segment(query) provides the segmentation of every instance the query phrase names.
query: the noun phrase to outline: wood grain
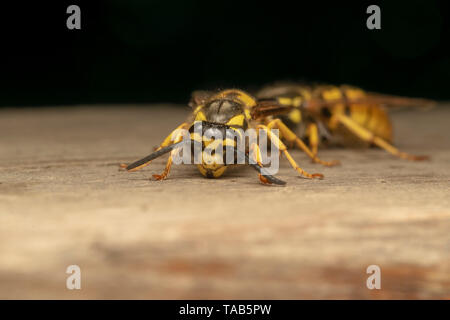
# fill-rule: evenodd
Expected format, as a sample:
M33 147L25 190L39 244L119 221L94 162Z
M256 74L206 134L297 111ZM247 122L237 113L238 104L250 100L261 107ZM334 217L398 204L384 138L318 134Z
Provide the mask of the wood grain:
M321 152L323 160L340 159L342 167L327 168L311 163L300 151L292 154L307 171L325 173L325 180L312 181L298 177L284 161L278 176L289 183L284 187L267 187L260 185L254 171L248 167L232 170L221 180L204 179L192 166L175 166L168 180L162 182L150 181L151 174L162 172L166 158L157 160L144 170L133 173L118 171L118 163L134 161L147 153L187 116L188 109L167 105L158 107L140 106L47 108L43 109L5 109L0 111L0 298L48 299L115 298L160 299L234 298L315 299L321 298L394 299L450 298L450 169L450 108L437 108L427 112L403 111L393 114L396 143L405 151L433 156L431 161L414 163L396 159L379 149L361 150L328 149ZM67 265L78 264L82 271L82 290L68 291L65 286ZM382 273L382 290L366 289L366 267L373 264L379 265Z

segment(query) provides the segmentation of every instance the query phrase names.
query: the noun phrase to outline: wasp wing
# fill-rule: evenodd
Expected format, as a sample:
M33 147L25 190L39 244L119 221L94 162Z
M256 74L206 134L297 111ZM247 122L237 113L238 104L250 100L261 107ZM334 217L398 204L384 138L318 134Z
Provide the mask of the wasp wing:
M436 106L437 102L433 100L421 98L416 98L399 96L383 94L371 92L367 92L366 96L362 103L374 103L383 105L389 107L411 107L427 109Z
M345 97L337 99L330 99L312 98L306 102L306 107L312 108L329 107L338 104L374 104L381 105L385 106L389 108L408 107L412 107L416 108L427 109L434 107L437 103L436 101L428 99L418 98L414 98L390 95L375 93L366 93L366 95L362 97L354 98L349 98Z
M263 99L258 101L257 105L252 108L250 112L252 119L261 119L270 116L276 115L287 114L296 107L279 104L281 103L274 99Z

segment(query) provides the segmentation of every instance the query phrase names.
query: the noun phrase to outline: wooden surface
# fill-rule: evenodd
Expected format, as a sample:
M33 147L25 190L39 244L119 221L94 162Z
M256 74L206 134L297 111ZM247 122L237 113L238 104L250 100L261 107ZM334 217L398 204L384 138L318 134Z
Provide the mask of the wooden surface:
M344 165L336 168L325 168L311 163L299 150L292 153L305 170L326 174L323 181L312 181L298 177L283 160L279 177L288 181L287 187L268 187L260 185L254 171L250 167L232 170L221 180L204 179L193 166L175 166L169 179L163 182L149 181L150 174L162 171L165 158L136 173L119 172L118 162L129 162L147 154L187 115L187 109L164 106L150 108L143 106L87 107L0 110L0 298L58 298L67 299L90 298L189 298L274 298L278 299L357 298L450 298L450 108L438 108L428 112L410 111L396 112L393 116L397 145L407 152L432 155L432 161L415 163L399 160L380 150L358 150L328 149L321 152L322 159L340 159ZM81 266L82 290L66 290L66 267L73 264ZM382 290L366 289L366 267L373 264L380 265Z

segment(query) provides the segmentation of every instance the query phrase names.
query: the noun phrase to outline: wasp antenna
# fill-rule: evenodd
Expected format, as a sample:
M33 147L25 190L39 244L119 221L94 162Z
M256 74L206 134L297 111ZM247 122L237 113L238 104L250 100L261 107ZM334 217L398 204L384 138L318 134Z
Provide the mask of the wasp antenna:
M284 185L287 183L286 182L277 178L272 175L269 174L265 168L256 163L254 163L250 162L250 159L247 154L244 153L239 150L236 149L237 153L244 156L247 163L266 179L267 179L269 183L280 185Z
M153 160L163 155L184 144L191 141L187 140L187 141L183 140L183 141L170 145L159 150L127 166L126 169L128 171L134 171L138 170L147 165Z
M277 178L272 175L268 174L265 168L260 166L257 164L249 164L256 170L265 178L271 183L279 185L286 185L286 182Z

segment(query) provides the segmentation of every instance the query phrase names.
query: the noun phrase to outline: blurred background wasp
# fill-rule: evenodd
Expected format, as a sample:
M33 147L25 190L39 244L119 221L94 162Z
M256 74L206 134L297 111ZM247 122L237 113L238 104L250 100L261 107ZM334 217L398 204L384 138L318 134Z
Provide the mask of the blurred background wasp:
M257 129L256 132L264 131L271 142L278 146L277 152L283 153L293 168L302 176L309 178L324 178L320 173L310 174L302 169L290 155L285 144L270 129L278 129L284 140L297 145L309 155L313 161L327 165L333 165L334 163L323 161L313 154L306 144L299 138L279 119L273 116L290 110L275 100L265 100L259 101L247 93L236 89L230 89L216 93L208 91L197 91L193 93L189 104L193 111L188 121L181 124L174 130L181 129L189 130L190 140L183 140L181 135L170 134L152 154L129 165L122 164L121 167L129 171L136 171L148 165L154 159L166 153L171 153L162 174L152 176L157 180L164 180L168 175L172 165L174 155L178 152L184 143L191 143L192 148L200 147L204 150L210 148L224 148L223 153L225 159L227 147L232 147L233 152L239 152L236 147L236 141L228 138L227 131L232 130L238 133L240 129L245 131L249 128ZM285 182L278 179L267 173L262 164L261 153L257 144L246 145L245 156L248 164L258 171L260 181L265 184L285 184ZM228 165L224 158L220 163L203 158L197 166L202 175L209 178L217 178L223 175ZM209 129L221 130L223 141L205 139L205 131ZM195 129L198 124L202 124L202 135L196 134ZM250 153L255 156L253 164L249 157Z
M393 146L392 125L384 106L418 106L422 107L435 105L433 101L424 99L400 97L366 92L359 88L346 85L337 86L329 85L307 85L292 83L280 83L266 86L256 93L256 97L262 101L275 99L280 105L286 107L285 115L280 116L287 126L308 142L313 157L317 157L319 142L333 139L346 146L377 146L399 158L416 161L428 159L428 156L416 156L401 151Z

